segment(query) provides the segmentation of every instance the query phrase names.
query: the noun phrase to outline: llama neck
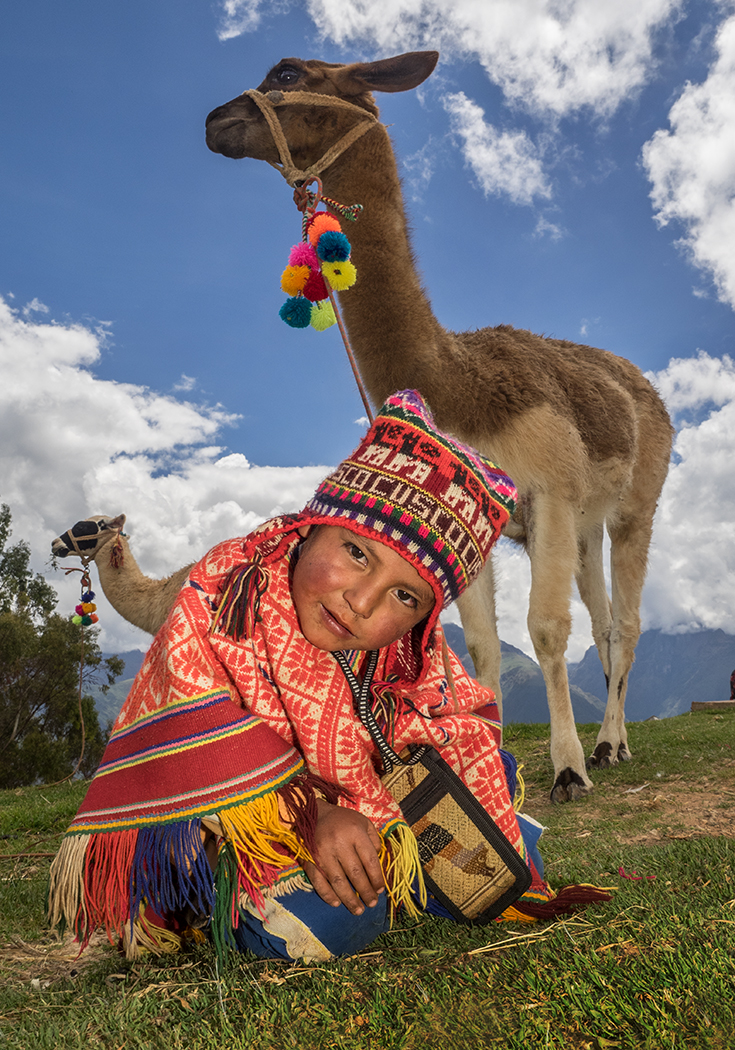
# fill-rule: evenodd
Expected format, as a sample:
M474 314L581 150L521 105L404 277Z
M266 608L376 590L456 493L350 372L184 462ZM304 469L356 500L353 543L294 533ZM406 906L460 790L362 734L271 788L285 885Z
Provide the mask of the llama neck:
M156 633L160 625L158 610L158 593L164 581L154 580L142 574L130 550L127 540L121 536L122 554L119 566L112 565L112 543L106 544L97 554L95 560L97 567L101 586L109 602L121 616L134 625L150 633Z
M454 345L454 338L435 318L416 271L409 238L396 162L387 132L379 125L369 132L346 152L323 176L324 193L345 204L360 203L364 209L355 223L342 224L353 246L352 258L357 268L358 279L354 287L339 295L340 305L365 385L377 407L394 391L408 387L419 387L431 403L433 390L441 382L439 364L443 359L445 367Z

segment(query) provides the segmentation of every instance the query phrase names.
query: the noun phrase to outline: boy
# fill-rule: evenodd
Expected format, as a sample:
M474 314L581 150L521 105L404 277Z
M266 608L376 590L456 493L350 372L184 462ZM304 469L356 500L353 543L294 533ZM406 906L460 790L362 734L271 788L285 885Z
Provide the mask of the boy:
M129 956L141 948L174 950L193 914L203 916L218 947L229 941L265 957L320 959L357 951L385 929L395 907L416 911L416 887L423 884L416 840L380 779L380 754L355 710L349 677L370 687L372 709L396 752L411 744L435 745L521 855L526 856L498 748L491 693L473 680L441 642L438 614L476 578L514 507L515 488L504 473L473 450L437 430L427 406L416 391L403 391L388 400L357 450L326 479L300 515L273 519L245 538L216 546L195 568L151 648L115 725L103 762L51 868L50 913L53 923L65 918L84 942L98 925L123 937ZM551 895L534 868L533 898L545 900Z

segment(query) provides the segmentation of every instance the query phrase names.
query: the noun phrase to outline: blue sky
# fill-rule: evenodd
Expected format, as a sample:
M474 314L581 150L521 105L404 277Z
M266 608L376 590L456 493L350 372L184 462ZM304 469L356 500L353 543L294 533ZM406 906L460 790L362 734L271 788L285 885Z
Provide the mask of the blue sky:
M144 571L162 575L278 509L303 503L321 474L355 445L363 412L337 332L295 331L281 323L279 277L301 226L287 186L273 170L255 161L230 161L205 149L204 120L209 110L257 83L280 57L293 55L345 62L435 46L443 55L436 73L417 91L377 98L400 160L418 263L439 320L456 330L502 323L605 347L652 373L683 428L664 503L644 606L644 625L679 630L718 625L735 634L730 594L735 566L733 451L735 308L735 7L732 2L684 3L677 0L570 0L562 25L558 6L538 0L457 0L449 11L435 0L247 2L30 0L0 10L1 125L0 184L0 295L5 301L0 340L4 376L0 498L12 505L17 535L30 538L43 571L49 539L89 512L127 513L133 545ZM528 649L523 620L527 569L521 556L506 550L501 559L508 585L500 603L502 637ZM107 645L146 645L111 612L103 618ZM571 655L578 658L590 640L584 618L577 617Z

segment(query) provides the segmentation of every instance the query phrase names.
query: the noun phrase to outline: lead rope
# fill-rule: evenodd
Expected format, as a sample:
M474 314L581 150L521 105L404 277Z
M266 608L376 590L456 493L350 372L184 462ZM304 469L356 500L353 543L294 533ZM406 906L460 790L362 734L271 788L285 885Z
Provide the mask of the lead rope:
M267 123L280 158L280 164L268 161L294 189L294 202L302 215L302 234L305 238L306 228L321 201L344 218L354 222L362 209L360 204L344 205L323 195L320 174L356 141L379 122L377 117L361 108L340 98L308 92L288 92L272 91L266 94L251 88L243 93L257 106ZM323 154L321 158L304 170L295 167L283 130L275 112L277 105L297 104L346 109L362 118ZM326 282L327 292L369 423L374 421L374 414L367 395L334 292L330 284ZM316 189L310 189L315 183Z
M369 733L379 752L383 763L383 775L390 774L395 766L416 764L426 752L430 750L429 745L423 745L412 750L411 758L407 762L403 761L386 740L375 718L370 702L371 687L378 660L379 651L374 650L369 653L368 663L361 684L359 681L343 652L335 650L334 655L344 673L354 698L358 716Z

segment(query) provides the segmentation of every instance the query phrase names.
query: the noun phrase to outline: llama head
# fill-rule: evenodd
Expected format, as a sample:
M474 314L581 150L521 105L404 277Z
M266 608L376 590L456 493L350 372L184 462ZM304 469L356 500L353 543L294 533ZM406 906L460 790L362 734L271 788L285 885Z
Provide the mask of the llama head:
M296 104L278 106L282 96L290 92L302 92L330 96L346 101L377 116L377 108L371 94L375 91L396 92L414 89L432 73L438 60L438 51L413 52L374 62L345 64L327 63L319 60L283 59L272 68L256 91L268 96L278 108L278 117L295 164L305 169L313 163L355 123L354 111L349 108L310 105L308 98ZM274 163L279 162L279 154L266 120L257 106L246 93L211 111L206 120L207 145L213 151L235 159L249 157Z
M51 549L53 558L64 558L71 554L75 554L85 560L94 560L101 549L121 532L125 524L126 516L122 514L115 517L100 515L94 515L79 521L68 530L52 541Z

